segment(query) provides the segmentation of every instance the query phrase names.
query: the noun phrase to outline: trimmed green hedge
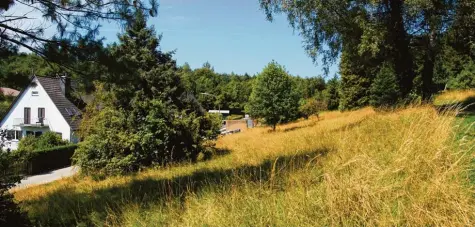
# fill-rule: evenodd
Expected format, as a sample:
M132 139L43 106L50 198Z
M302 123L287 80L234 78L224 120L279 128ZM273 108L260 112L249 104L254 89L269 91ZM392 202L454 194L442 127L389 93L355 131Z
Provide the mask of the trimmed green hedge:
M230 115L226 117L226 120L239 120L244 118L244 116L242 115Z
M18 167L22 173L29 175L41 173L61 168L66 167L71 165L71 159L78 145L74 144L72 145L67 145L61 146L29 152L19 152L15 154L19 163Z

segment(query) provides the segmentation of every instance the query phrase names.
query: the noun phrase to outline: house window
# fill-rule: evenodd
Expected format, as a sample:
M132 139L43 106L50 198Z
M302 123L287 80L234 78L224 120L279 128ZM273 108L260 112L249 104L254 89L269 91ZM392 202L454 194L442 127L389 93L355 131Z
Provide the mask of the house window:
M45 118L45 108L38 108L38 121L39 123L43 123L43 122Z
M20 140L22 137L22 132L18 130L8 130L6 135L7 135L7 140Z
M29 107L25 107L24 110L24 124L30 124L31 122L31 109Z
M15 130L15 136L17 137L14 137L18 140L19 140L23 137L22 133L23 132L19 130Z
M36 131L34 134L35 137L38 137L42 135L44 133L41 131Z
M38 96L39 94L39 92L37 91L32 91L32 96Z
M7 130L6 135L6 139L9 140L15 139L15 131L11 130Z
M35 134L33 131L26 131L26 136L31 136Z

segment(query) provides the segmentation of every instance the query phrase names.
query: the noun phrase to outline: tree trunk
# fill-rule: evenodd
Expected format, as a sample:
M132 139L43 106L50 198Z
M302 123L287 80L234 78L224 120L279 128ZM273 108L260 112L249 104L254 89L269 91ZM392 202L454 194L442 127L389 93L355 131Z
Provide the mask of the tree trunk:
M422 98L425 99L429 99L435 91L434 86L433 80L435 60L437 54L436 45L436 34L434 30L432 30L429 35L425 38L425 42L426 52L424 58L424 64L422 74Z
M400 90L402 97L406 97L411 91L413 87L413 82L415 75L413 68L413 58L410 52L409 47L409 41L407 33L404 26L403 9L403 1L399 0L385 0L389 11L387 24L388 34L388 39L392 48L391 52L389 54L393 59L395 66L395 70L398 77Z

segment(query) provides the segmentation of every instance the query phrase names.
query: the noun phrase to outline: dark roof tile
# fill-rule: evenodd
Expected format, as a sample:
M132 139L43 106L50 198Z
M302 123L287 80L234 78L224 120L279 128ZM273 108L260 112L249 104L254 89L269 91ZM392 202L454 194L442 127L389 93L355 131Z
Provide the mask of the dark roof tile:
M79 129L79 125L81 120L80 115L81 111L69 100L66 97L63 93L61 89L61 82L62 84L61 78L57 77L56 78L48 77L39 77L39 76L35 78L37 78L39 82L45 90L46 92L58 109L71 128L71 130L75 130Z

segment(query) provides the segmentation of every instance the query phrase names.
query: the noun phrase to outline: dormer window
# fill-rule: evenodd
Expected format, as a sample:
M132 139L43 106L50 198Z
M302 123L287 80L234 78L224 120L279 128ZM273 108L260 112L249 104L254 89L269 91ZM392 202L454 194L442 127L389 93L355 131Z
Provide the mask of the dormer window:
M70 116L80 116L81 114L79 111L74 108L65 108L65 110L68 114Z
M37 91L32 91L32 96L39 96L39 92Z

